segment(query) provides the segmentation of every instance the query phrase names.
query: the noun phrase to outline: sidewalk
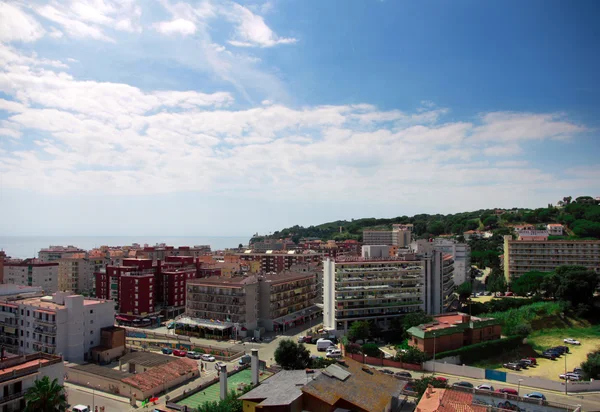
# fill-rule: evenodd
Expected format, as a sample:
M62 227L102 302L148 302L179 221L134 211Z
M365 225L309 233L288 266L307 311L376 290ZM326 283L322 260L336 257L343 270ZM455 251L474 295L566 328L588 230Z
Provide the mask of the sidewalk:
M93 395L93 396L102 397L120 402L129 403L129 398L98 390L94 390L94 389L83 386L65 381L63 386L70 388Z

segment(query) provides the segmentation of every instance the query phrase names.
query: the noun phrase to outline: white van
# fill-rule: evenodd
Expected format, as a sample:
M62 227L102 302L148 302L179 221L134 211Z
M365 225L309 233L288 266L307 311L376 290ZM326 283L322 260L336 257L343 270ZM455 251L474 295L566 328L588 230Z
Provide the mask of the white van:
M335 349L331 350L328 350L326 356L328 358L340 358L342 357L342 353L340 349Z
M72 412L90 412L89 408L87 406L83 405L77 405L72 408Z
M317 349L319 351L324 351L331 346L334 346L333 342L329 340L323 339L318 339L316 343Z

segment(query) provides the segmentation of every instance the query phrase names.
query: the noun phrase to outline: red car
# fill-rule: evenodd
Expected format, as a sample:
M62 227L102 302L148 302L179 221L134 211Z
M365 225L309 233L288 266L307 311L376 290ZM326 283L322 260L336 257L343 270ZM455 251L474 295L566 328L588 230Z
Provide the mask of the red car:
M444 377L440 376L436 376L438 377L435 377L435 379L441 382L446 383L448 382L448 379Z
M185 357L187 356L187 352L186 350L177 349L173 350L173 356Z
M533 365L537 365L537 361L536 358L532 357L525 357L527 358L523 358L529 360Z
M509 292L511 291L507 292L506 291L505 296L510 296L508 297L513 296L514 296L513 292Z
M500 393L504 393L512 395L518 395L518 391L512 388L500 388L502 389L498 389L494 392Z

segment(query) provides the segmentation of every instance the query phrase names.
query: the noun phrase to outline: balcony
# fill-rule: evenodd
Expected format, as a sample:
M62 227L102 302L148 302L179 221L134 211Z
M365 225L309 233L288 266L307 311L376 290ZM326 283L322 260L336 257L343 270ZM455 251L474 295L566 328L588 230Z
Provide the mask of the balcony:
M42 328L38 326L34 329L35 333L37 333L41 335L52 336L56 336L57 332L56 331L56 327L52 328Z
M13 394L1 397L0 400L0 405L4 405L4 404L18 400L24 397L26 393L26 391L22 391L22 392L13 393Z
M48 320L44 320L39 318L34 318L34 323L41 325L48 326L55 326L55 321Z

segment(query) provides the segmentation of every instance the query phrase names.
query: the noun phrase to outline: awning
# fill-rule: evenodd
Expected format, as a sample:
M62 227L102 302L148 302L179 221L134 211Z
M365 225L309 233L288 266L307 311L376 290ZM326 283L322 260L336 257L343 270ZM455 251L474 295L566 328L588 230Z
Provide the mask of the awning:
M119 321L129 321L131 320L122 316L116 316L115 319Z

